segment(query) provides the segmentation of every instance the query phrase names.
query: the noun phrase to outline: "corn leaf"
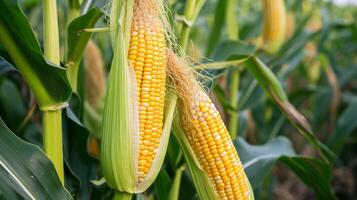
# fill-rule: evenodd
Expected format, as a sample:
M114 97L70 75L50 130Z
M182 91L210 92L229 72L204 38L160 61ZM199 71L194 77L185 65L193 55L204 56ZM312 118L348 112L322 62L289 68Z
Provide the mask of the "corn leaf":
M234 144L244 167L244 169L253 187L253 189L257 188L263 179L271 170L274 164L280 157L284 155L289 156L294 156L296 155L291 143L286 137L279 137L274 139L263 145L257 146L250 145L241 138L239 136L234 142Z
M306 139L309 143L310 142L321 155L327 162L335 159L335 155L331 150L318 140L319 139L315 136L309 123L303 115L299 113L297 109L289 102L286 94L281 84L277 78L274 74L258 57L252 57L246 61L247 68L256 79L261 86L283 113L286 117L298 130Z
M354 98L343 112L340 117L338 121L336 130L331 138L329 142L329 146L336 152L338 153L342 152L343 144L346 140L352 133L356 133L357 125L357 119L356 121L357 113L357 99L355 96Z
M0 56L16 67L29 85L35 95L37 100L40 104L40 108L44 110L49 109L56 109L65 106L66 102L69 98L71 91L64 69L45 60L39 44L25 16L19 7L17 1L7 0L0 0Z
M68 49L66 65L68 67L73 67L78 66L81 59L86 46L92 34L92 33L88 32L84 32L83 29L88 28L93 28L98 20L99 18L103 16L103 12L100 9L96 8L92 8L92 9L88 11L88 13L77 18L72 21L68 27Z
M215 10L214 21L213 26L209 35L208 43L207 45L206 56L209 56L213 51L218 43L219 43L222 32L224 25L223 21L224 22L226 18L226 10L227 0L219 0L221 1L217 1L216 9Z
M259 186L262 180L271 172L272 168L277 161L280 161L286 165L307 185L313 189L318 199L335 199L331 186L331 175L330 166L325 162L316 158L299 156L295 154L295 152L289 139L285 137L280 136L262 145L251 145L249 144L241 138L237 138L234 143L248 177L255 189Z
M154 183L154 189L158 200L164 200L168 199L169 191L170 191L170 187L172 183L172 181L169 175L165 169L163 168L162 168L159 173Z
M186 167L182 166L176 172L171 188L169 194L168 199L173 200L178 200L179 198L179 194L181 181L182 175Z
M0 199L8 199L12 197L17 197L14 199L54 199L52 200L61 199L72 199L71 195L66 190L62 185L53 165L51 162L39 148L20 139L7 128L0 117Z

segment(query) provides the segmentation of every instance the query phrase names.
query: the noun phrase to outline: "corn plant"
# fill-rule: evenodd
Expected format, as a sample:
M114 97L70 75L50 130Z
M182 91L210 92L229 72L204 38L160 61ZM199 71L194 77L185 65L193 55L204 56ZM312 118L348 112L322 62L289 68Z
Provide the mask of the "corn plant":
M0 199L155 199L159 200L200 199L209 200L230 199L356 199L355 183L357 179L354 160L357 104L356 95L357 10L355 6L343 7L336 1L311 0L307 1L277 0L263 0L254 2L247 0L117 0L106 1L86 0L54 0L34 1L0 0Z

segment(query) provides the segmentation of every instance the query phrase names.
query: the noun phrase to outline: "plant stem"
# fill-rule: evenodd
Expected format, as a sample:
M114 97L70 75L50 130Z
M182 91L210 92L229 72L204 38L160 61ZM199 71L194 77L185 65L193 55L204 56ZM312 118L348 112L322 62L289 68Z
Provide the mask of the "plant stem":
M170 190L168 199L173 200L178 200L179 198L179 194L181 181L182 175L185 169L185 166L182 166L176 170L176 173L173 181L172 186Z
M181 35L180 35L179 39L179 43L182 49L185 51L187 50L187 46L192 25L196 19L201 9L205 2L205 0L188 0L190 1L186 1L185 11L184 12L184 16L188 23L183 22L182 25Z
M181 47L184 51L186 51L189 37L191 29L191 28L192 27L185 23L182 23L182 28L181 33L179 39L179 43ZM186 4L185 8L184 15L187 20L192 20L191 17L193 16L196 0L189 0L191 1L187 1Z
M232 139L234 139L237 137L238 133L239 113L238 109L237 111L238 105L239 88L240 76L240 71L237 69L232 69L233 71L231 77L231 85L230 92L231 96L230 101L230 106L234 109L231 113L230 111L229 131Z
M229 113L230 117L229 124L229 131L232 139L236 138L238 134L239 113L238 109L239 91L240 73L239 69L232 68L232 72L231 76L230 99L230 106L235 110ZM226 15L226 25L228 33L229 39L231 40L238 41L239 39L239 33L238 24L236 18L236 9L237 1L235 0L227 0Z
M59 41L58 22L57 15L56 0L44 0L43 3L43 18L44 40L44 54L47 59L56 64L60 64L60 50Z
M239 31L236 18L236 10L237 0L227 0L226 17L226 25L229 39L232 40L238 41L239 39Z
M123 192L116 191L114 195L113 200L131 200L132 198L132 194L127 193Z
M64 179L63 161L62 144L62 123L61 125L62 119L61 110L58 110L54 111L45 111L43 114L43 125L44 135L43 137L44 149L47 155L53 163L62 183L63 183Z
M61 109L53 111L43 111L43 133L44 149L46 153L49 158L53 163L57 172L62 183L64 183L63 157L62 142L62 126ZM51 62L58 65L60 64L60 50L59 41L58 22L57 15L56 0L43 0L43 18L44 40L44 54L47 59Z

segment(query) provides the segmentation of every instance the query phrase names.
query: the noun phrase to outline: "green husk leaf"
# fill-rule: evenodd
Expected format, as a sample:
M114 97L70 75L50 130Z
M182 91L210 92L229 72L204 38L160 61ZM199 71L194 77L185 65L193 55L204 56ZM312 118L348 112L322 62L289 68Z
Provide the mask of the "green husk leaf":
M155 180L160 170L164 160L166 154L167 148L169 141L170 134L176 106L176 104L177 100L176 95L174 95L171 91L168 96L167 102L165 106L165 119L162 134L155 158L149 171L144 180L141 184L139 184L136 192L140 193L145 191Z
M175 137L176 137L179 144L183 153L190 171L192 178L200 199L211 200L219 200L219 197L215 190L213 184L208 176L204 171L200 165L186 137L184 132L181 127L180 118L179 116L176 116L173 123L173 130Z
M133 1L113 1L112 10L121 10L126 12L120 12L120 16L111 16L115 19L119 19L118 24L114 24L115 28L116 36L113 40L114 48L114 56L111 70L109 76L108 89L105 104L103 119L103 132L101 148L101 165L103 170L103 174L109 186L118 191L130 193L134 193L137 180L136 171L138 135L138 126L137 119L138 113L137 106L136 85L134 73L132 68L129 64L127 56L128 54L128 45L130 39L126 33L127 28L130 27L133 7Z

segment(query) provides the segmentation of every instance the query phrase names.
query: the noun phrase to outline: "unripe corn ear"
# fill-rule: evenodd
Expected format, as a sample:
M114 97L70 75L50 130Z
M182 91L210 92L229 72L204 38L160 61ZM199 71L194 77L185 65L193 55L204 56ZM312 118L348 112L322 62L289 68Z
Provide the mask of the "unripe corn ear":
M275 53L280 48L284 41L286 32L286 12L285 7L284 0L262 0L262 5L264 21L263 33L264 47L267 51L271 53Z
M84 56L84 63L86 75L86 99L91 107L97 111L101 108L101 102L105 92L106 86L106 78L103 60L100 50L94 42L90 40L87 45Z
M94 144L93 141L97 139L94 138L100 138L102 134L101 125L103 112L103 108L106 86L106 76L104 67L103 60L100 50L94 42L90 40L85 51L84 57L85 77L85 84L86 88L85 91L84 114L84 123L89 130L93 138L91 140L90 144ZM96 149L88 149L88 152L95 157L99 157L99 151ZM88 145L88 148L95 148L95 145Z
M185 62L176 57L174 53L169 53L169 58L168 69L172 78L175 89L178 93L179 99L179 110L180 120L174 122L174 128L179 141L183 145L188 141L190 149L194 154L195 159L199 164L199 166L206 176L202 175L202 179L208 179L209 184L205 185L206 189L198 189L201 199L254 199L250 185L229 134L222 120L220 115L209 97L200 86L198 82L196 81L192 72L189 68L185 66ZM192 174L196 187L200 187L201 181L196 180L194 172ZM210 186L214 188L214 194L218 196L215 197L207 191ZM186 160L189 156L185 154ZM189 164L190 168L193 165Z
M164 24L162 17L162 0L127 0L125 1L113 1L111 16L111 25L116 31L112 35L114 46L114 56L109 81L104 113L102 142L101 147L101 165L103 169L103 174L109 186L118 191L128 193L137 193L145 191L155 179L163 162L167 147L174 110L175 102L170 102L165 106L165 96L167 49Z
M287 13L286 24L286 29L285 40L286 40L290 39L293 35L295 31L295 17L293 12L291 11Z

